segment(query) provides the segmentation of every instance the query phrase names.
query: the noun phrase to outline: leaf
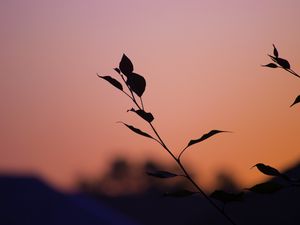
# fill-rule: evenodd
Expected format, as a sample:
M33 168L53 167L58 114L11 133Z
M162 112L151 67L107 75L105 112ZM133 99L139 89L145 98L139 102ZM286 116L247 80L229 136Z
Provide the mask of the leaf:
M259 163L250 168L256 167L260 172L261 172L266 175L273 176L281 176L281 173L276 169L268 165L266 165L262 163Z
M273 68L277 68L278 66L277 65L273 63L268 63L270 64L263 65L261 66Z
M107 81L115 87L121 90L123 90L122 84L120 82L113 78L109 76L101 76L97 74L98 77L103 79Z
M277 58L273 56L269 55L268 55L273 61L279 64L282 68L286 69L290 69L290 65L288 61L282 58Z
M119 64L119 68L122 73L127 76L131 74L132 73L134 68L133 69L133 65L130 59L124 54L123 55Z
M192 140L188 143L187 147L191 146L192 145L203 141L207 139L216 134L224 132L230 132L228 131L212 130L210 132L205 134L201 137L198 139Z
M215 190L210 196L210 197L220 201L224 203L225 204L229 202L240 201L242 201L243 200L244 192L236 193L229 193L222 190Z
M288 61L284 59L280 58L277 58L277 63L285 69L290 69L290 65Z
M131 109L127 111L131 111L136 113L145 120L150 123L151 122L155 119L154 118L152 114L148 112L146 112L143 110L136 110L132 108L133 109Z
M149 138L154 139L152 136L144 132L139 129L125 123L121 122L122 123L127 127L134 132L138 134Z
M300 95L298 96L297 96L295 100L291 106L289 107L291 107L300 102Z
M159 178L172 178L178 176L177 174L172 173L165 171L155 171L153 172L147 172L147 175Z
M164 196L169 197L186 197L199 193L197 192L193 192L188 190L182 189L184 190L180 190L173 192L168 192L164 193Z
M274 44L273 45L273 49L274 47L273 53L276 58L278 58L279 54L278 55L278 50L276 48Z
M285 187L284 186L278 183L274 182L270 181L272 182L267 182L258 184L248 189L249 190L256 193L263 194L270 194L278 191Z
M142 96L145 90L146 85L146 81L143 76L140 75L135 73L131 73L131 74L127 76L127 80L126 82L130 89L140 97Z

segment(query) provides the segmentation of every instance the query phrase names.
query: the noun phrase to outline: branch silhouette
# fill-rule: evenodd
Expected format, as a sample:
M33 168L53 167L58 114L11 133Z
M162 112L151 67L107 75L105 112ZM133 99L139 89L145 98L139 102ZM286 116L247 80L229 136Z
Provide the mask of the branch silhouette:
M268 54L268 56L272 59L273 63L265 64L267 65L262 65L263 67L276 68L280 68L288 72L298 78L300 78L300 75L295 72L295 71L291 69L291 66L288 60L284 59L279 57L279 53L277 49L273 43L273 56ZM300 95L299 95L295 98L294 102L289 106L291 107L300 102Z
M146 112L142 97L146 87L146 81L144 77L134 72L134 68L133 64L129 58L124 54L123 55L119 64L119 68L113 69L120 75L121 79L127 88L129 93L125 92L121 83L115 79L109 76L101 76L97 74L98 77L105 80L115 87L123 92L126 96L130 98L134 105L137 109L133 108L127 111L134 112L143 119L147 122L155 136L156 137L152 136L145 132L131 125L121 122L128 128L135 133L145 137L151 138L160 144L165 151L170 155L182 171L183 175L178 175L171 173L167 171L158 171L147 174L159 178L169 178L177 176L186 178L194 187L197 191L183 190L179 190L175 192L171 193L165 193L165 196L176 197L186 197L194 194L199 193L211 204L214 209L220 213L226 221L233 225L237 225L229 215L224 211L224 207L219 207L211 198L217 199L215 194L210 196L204 192L200 185L196 183L187 171L182 162L181 157L188 147L203 141L219 133L229 131L212 130L199 138L200 139L191 140L187 145L180 153L178 157L170 150L153 124L154 117L150 112ZM136 97L140 98L140 103L137 102ZM241 199L236 199L237 202Z

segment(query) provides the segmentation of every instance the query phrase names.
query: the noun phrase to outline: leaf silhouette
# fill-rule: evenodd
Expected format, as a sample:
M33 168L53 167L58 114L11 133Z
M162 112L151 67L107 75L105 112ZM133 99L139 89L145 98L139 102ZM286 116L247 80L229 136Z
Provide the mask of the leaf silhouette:
M274 182L270 181L272 182L267 182L258 184L248 189L249 190L256 193L263 194L270 194L278 191L285 187L284 186L278 183Z
M273 56L269 55L270 58L275 62L279 64L282 68L286 69L290 69L290 65L288 61L282 58L277 58Z
M136 110L132 108L133 109L127 110L130 111L135 112L137 114L142 118L148 122L150 123L151 122L155 119L154 118L152 114L148 112L144 112L146 111L140 109Z
M300 95L298 96L297 96L295 100L291 105L290 107L291 107L300 102Z
M266 175L273 176L281 176L281 173L276 169L268 165L266 165L262 163L259 163L255 165L251 168L255 167L261 172Z
M97 74L98 77L103 79L107 81L115 87L121 90L123 90L122 84L120 82L113 78L109 76L101 76Z
M172 173L165 171L155 171L153 172L147 172L147 175L159 178L172 178L178 176L177 174Z
M276 58L278 58L279 54L278 55L278 50L276 48L274 44L273 45L273 49L274 47L273 53Z
M277 65L273 63L268 63L270 64L263 65L261 66L273 68L277 68L278 66Z
M288 61L284 59L280 58L277 58L277 63L285 69L290 69L290 65Z
M209 131L211 132L205 134L201 137L198 139L192 140L188 143L187 147L191 146L192 145L203 141L209 138L214 135L219 134L217 133L228 132L230 131L213 130Z
M127 75L127 80L126 82L130 89L140 97L142 96L145 90L146 85L146 81L143 76L140 75L135 73L132 73Z
M187 197L195 194L199 192L193 192L188 190L182 189L184 190L180 190L172 192L166 192L164 195L164 196L169 197Z
M224 203L225 204L229 202L240 201L242 201L243 200L244 192L236 193L229 193L222 190L215 190L210 196L210 197L220 201Z
M133 65L130 59L124 54L123 55L119 64L119 68L122 73L127 76L131 74L132 73L134 68L133 69Z
M139 129L134 127L131 125L125 124L127 123L119 122L122 123L127 127L134 132L138 134L149 138L154 139L152 136L144 132Z

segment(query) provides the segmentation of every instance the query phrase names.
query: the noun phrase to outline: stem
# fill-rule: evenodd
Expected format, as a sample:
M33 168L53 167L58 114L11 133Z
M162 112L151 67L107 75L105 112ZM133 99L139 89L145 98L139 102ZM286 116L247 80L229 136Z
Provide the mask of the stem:
M177 160L176 160L178 164L184 173L186 177L194 186L203 196L217 211L233 225L237 225L225 212L223 209L219 208L215 202L211 200L207 194L200 188L190 176L187 172L183 165L182 164L179 159Z
M294 71L292 69L288 69L282 68L284 69L295 76L299 78L300 78L300 75L299 75Z
M188 147L187 145L180 153L178 157L179 162L182 155Z
M131 94L131 96L129 96L132 100L133 102L134 100L135 105L136 103L137 105L136 100L132 91L128 85L127 84L123 75L121 73L120 75L122 79L126 85Z
M162 147L167 151L176 162L179 166L183 172L185 177L189 180L192 185L197 189L212 206L225 218L233 225L237 225L225 212L225 211L218 207L215 202L210 199L209 197L200 187L190 176L184 167L180 160L180 157L187 147L184 149L183 149L178 158L178 160L175 156L172 152L172 151L168 149L168 148L150 121L149 123L152 129L161 143Z
M150 121L149 124L151 127L153 131L161 143L162 147L169 153L174 160L178 163L178 161L176 157L172 152L170 149L169 151L169 149L164 142L157 131L156 130L152 123Z
M190 182L204 197L225 219L233 225L237 225L225 212L223 209L219 208L217 204L212 200L209 197L191 177L186 170L180 160L180 158L187 148L188 146L183 149L179 155L178 159L164 142L155 128L151 122L148 122L150 126L155 134L157 138L152 138L156 141L166 150L179 166L183 172L184 174L183 176L187 178ZM138 104L131 89L127 86L132 96L132 97L127 94L127 93L123 91L133 102L140 110L144 110L144 107L143 102L141 96L140 98L141 102L141 106ZM126 83L125 79L124 79L123 75L120 74L124 82Z
M144 110L144 106L143 102L142 97L140 97L141 105L143 110Z

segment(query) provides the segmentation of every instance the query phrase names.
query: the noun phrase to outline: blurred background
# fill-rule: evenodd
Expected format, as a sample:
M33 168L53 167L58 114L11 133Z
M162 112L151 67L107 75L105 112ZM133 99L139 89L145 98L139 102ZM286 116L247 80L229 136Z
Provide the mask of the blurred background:
M108 196L117 196L182 185L181 181L173 181L169 184L156 183L145 175L145 170L152 167L172 171L178 170L169 156L157 143L133 133L116 121L124 121L152 134L150 128L134 114L126 111L133 106L127 97L104 81L99 79L96 74L118 77L113 68L117 67L124 52L133 61L136 72L144 76L148 82L144 96L145 109L155 115L154 125L175 155L192 139L198 138L212 129L227 130L234 132L221 134L190 148L183 157L183 162L205 190L211 191L220 186L229 186L232 190L251 186L256 182L263 181L266 177L249 168L260 161L285 171L297 165L300 159L299 149L300 145L299 136L300 130L299 107L288 108L300 92L300 80L283 70L266 68L260 66L271 62L267 54L272 54L274 42L281 58L288 59L293 69L300 73L300 30L298 24L300 20L300 2L295 0L225 1L164 0L160 1L116 0L85 1L75 0L45 1L27 0L0 1L1 48L0 55L0 111L0 173L4 176L27 176L38 177L57 190L66 192L84 190L94 193L95 189Z

